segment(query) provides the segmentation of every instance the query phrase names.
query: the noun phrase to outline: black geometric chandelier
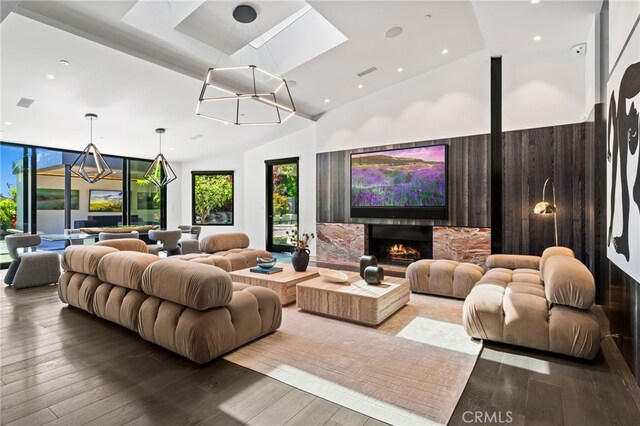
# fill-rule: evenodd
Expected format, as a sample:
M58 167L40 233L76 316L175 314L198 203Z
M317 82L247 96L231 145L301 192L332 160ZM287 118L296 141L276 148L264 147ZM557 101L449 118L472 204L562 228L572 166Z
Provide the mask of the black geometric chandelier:
M84 150L73 163L71 167L71 172L80 177L90 184L92 184L113 173L113 172L97 148L93 143L92 136L92 125L94 120L97 120L98 116L92 113L88 113L84 115L86 119L90 120L90 142Z
M216 67L210 68L207 72L197 105L196 114L208 118L227 124L242 125L277 124L283 123L296 113L296 109L286 80L260 68L255 65L240 65L242 66ZM238 23L247 24L253 22L258 14L252 6L242 5L234 9L233 16ZM271 54L274 64L275 60Z
M156 186L160 188L164 187L177 178L177 177L170 165L162 153L161 138L165 132L165 128L159 128L155 130L159 135L159 153L156 157L151 165L145 173L144 178L152 181Z

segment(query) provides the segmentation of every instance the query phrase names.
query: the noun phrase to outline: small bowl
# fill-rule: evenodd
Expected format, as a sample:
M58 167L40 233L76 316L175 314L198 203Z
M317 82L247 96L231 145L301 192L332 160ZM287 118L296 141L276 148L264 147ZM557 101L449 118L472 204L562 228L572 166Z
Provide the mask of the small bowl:
M258 257L257 260L257 265L261 268L265 269L269 269L274 267L276 263L276 258L270 257L271 258L262 257Z
M349 278L348 275L342 272L333 270L320 270L319 275L327 281L337 283L343 283L347 282Z

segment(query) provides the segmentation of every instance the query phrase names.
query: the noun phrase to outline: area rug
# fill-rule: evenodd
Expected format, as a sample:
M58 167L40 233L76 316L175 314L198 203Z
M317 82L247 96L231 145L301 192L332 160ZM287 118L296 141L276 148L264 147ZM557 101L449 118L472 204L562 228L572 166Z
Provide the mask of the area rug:
M481 349L481 343L470 340L461 326L462 301L451 299L412 294L410 302L397 313L377 328L369 327L302 312L294 304L283 309L283 323L278 331L226 355L225 359L276 379L282 382L384 422L398 425L447 424L470 376Z

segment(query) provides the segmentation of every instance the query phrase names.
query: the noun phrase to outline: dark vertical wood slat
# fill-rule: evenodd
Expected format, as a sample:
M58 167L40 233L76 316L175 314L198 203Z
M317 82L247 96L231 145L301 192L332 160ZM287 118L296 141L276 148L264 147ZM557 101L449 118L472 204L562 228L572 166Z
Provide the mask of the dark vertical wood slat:
M502 57L491 57L490 66L490 114L491 148L491 172L489 182L492 188L491 199L491 204L493 208L491 215L491 225L492 229L491 242L491 253L503 253L503 204L504 200L503 193L503 171L504 167L503 163L502 98Z

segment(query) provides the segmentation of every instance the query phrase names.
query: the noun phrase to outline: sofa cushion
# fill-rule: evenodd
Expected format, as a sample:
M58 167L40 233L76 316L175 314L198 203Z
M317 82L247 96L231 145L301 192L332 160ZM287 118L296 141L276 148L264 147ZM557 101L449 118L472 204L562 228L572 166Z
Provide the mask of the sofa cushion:
M540 261L540 270L543 275L544 267L548 259L553 256L566 256L574 258L575 256L574 252L569 248L558 246L554 246L548 248L544 250Z
M539 256L522 255L500 254L487 256L486 265L488 269L498 268L515 269L519 269L523 268L530 269L539 269L539 265L541 260Z
M249 237L243 233L221 233L219 234L213 234L203 237L200 241L200 250L204 252L212 254L218 252L233 249L241 249L249 247Z
M70 271L97 276L98 265L101 259L106 255L118 252L118 250L112 247L90 246L70 246L66 248L62 256L62 266L64 271Z
M136 252L119 251L119 252L109 254L103 257L99 263L97 274L102 281L119 286L140 291L142 290L142 276L147 267L156 261L160 261L160 257L149 254Z
M546 298L553 304L564 305L582 309L589 309L593 304L595 300L595 286L594 279L591 273L584 264L577 259L567 257L566 255L550 256L546 261L543 276L544 281Z
M599 350L601 337L600 326L596 314L591 310L577 310L566 306L554 305L549 312L550 351L566 354L572 356L589 359L593 359Z
M153 263L145 270L142 280L142 289L144 293L198 310L204 310L227 305L231 301L233 290L231 277L223 270L217 267L199 263L168 259L163 261Z
M96 246L104 246L116 248L120 251L132 251L144 253L148 253L149 251L147 245L142 241L138 239L132 238L125 238L121 239L105 240L95 243Z

